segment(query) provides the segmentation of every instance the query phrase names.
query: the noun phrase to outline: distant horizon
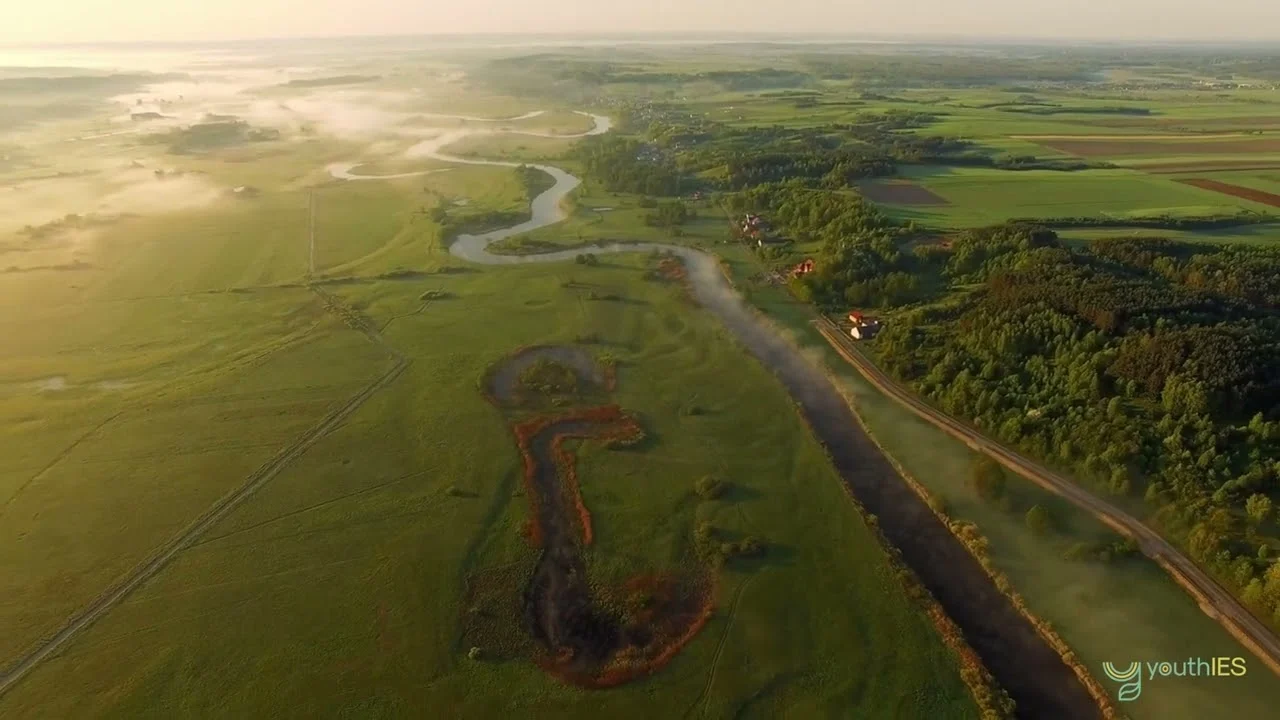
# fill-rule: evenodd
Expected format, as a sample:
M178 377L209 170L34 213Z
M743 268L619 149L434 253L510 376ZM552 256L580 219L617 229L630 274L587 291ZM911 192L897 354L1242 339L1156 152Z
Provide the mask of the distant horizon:
M41 45L137 43L196 44L315 39L423 37L455 38L464 37L537 38L669 36L690 37L782 37L845 41L885 38L947 42L1161 44L1280 43L1280 4L1272 0L1221 0L1209 8L1200 0L967 0L906 0L891 6L871 0L647 0L643 3L609 5L593 0L468 0L461 2L406 0L312 0L302 9L287 0L220 0L215 3L176 3L171 0L58 0L44 3L8 3L0 12L0 45Z
M579 30L533 32L448 30L435 32L316 34L288 35L250 35L217 39L0 41L0 48L145 47L167 47L229 46L257 43L290 42L316 42L350 40L476 39L507 40L517 44L535 46L551 41L566 42L585 40L617 40L633 44L657 44L673 42L695 44L711 42L719 44L894 44L898 45L939 44L957 46L1003 45L1024 47L1045 44L1056 46L1110 46L1114 47L1183 46L1221 46L1274 47L1280 51L1280 38L1182 37L1134 38L1054 35L942 33L862 33L773 31L640 30L627 32Z

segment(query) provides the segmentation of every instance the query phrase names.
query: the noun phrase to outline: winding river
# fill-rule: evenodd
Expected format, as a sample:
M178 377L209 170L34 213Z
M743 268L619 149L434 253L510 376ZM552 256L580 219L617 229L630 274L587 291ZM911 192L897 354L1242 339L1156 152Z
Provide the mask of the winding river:
M704 308L716 316L750 352L784 384L818 439L825 445L838 471L867 511L875 515L884 534L962 630L967 640L1017 703L1019 718L1099 718L1101 712L1078 678L994 584L974 558L909 487L861 429L844 398L823 369L805 357L801 350L770 322L745 303L722 274L716 256L687 247L648 243L614 243L592 246L593 253L669 251L684 260L695 297ZM554 166L532 165L551 176L556 184L533 200L531 220L517 225L477 235L460 235L449 248L454 255L469 262L491 265L557 262L573 259L583 248L528 255L497 255L487 250L496 241L561 222L566 216L561 203L581 182L578 178ZM466 129L450 131L412 147L409 154L448 163L512 167L521 163L461 158L445 154L441 149L463 137L496 131ZM550 137L581 137L606 133L612 127L608 118L592 114L596 126L586 133ZM541 136L547 134L499 131Z

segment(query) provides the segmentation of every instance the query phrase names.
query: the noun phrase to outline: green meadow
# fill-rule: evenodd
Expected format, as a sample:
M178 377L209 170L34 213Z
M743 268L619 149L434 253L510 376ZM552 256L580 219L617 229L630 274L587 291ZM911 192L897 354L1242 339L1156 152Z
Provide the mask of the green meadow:
M713 319L688 304L680 287L643 280L646 258L624 255L591 268L568 265L437 274L409 281L356 280L333 290L374 322L411 362L408 371L105 617L0 699L4 717L333 714L417 716L446 707L462 717L488 716L516 707L529 716L583 716L604 712L625 717L807 714L859 717L977 717L952 656L918 608L907 600L877 542L843 492L839 479L769 373L742 354ZM601 539L589 552L592 567L667 568L686 555L696 526L706 521L730 535L751 533L768 543L765 559L721 571L714 618L670 666L652 678L605 693L575 690L550 679L527 659L472 661L458 645L465 582L474 575L531 561L518 529L527 514L516 449L502 416L483 399L477 384L485 368L522 344L572 342L583 336L619 361L618 403L639 415L653 443L643 450L619 452L584 446L579 475ZM139 399L139 409L108 424L64 466L81 488L68 498L51 477L32 485L18 506L50 535L28 537L16 547L49 546L70 527L92 539L76 557L7 555L8 577L31 577L32 566L56 561L64 573L95 566L94 581L105 583L137 556L306 425L309 415L352 392L387 361L358 333L340 327L271 358L250 372L166 401ZM25 586L22 605L41 608L48 626L79 604L52 581ZM705 474L727 478L734 490L720 501L699 501L692 488ZM15 634L25 617L5 621L10 655L35 633ZM126 538L111 530L124 512L137 519ZM70 501L116 511L87 515L66 504ZM96 465L110 460L130 469L113 477ZM153 485L136 476L144 461L154 468ZM448 295L425 303L418 298L431 289ZM298 299L301 289L261 291ZM619 300L590 300L587 288Z
M151 198L168 180L148 177L157 165L215 189L199 205L166 210L159 204L98 220L3 236L15 269L0 273L0 292L22 300L0 308L0 507L0 654L4 667L36 645L393 366L392 347L410 362L402 374L176 555L170 563L0 696L4 718L222 716L418 717L442 711L454 716L620 717L979 717L956 657L915 602L780 385L674 284L646 279L652 259L639 255L608 258L592 268L573 264L497 269L462 266L446 252L441 225L487 227L527 212L527 192L511 169L472 167L384 182L333 181L324 166L364 159L366 140L317 136L216 149L195 155L147 157L138 195ZM463 641L469 582L529 566L537 556L519 532L529 513L510 424L480 393L484 370L523 345L579 342L619 364L615 401L640 418L649 439L627 452L581 444L579 475L597 532L587 563L604 582L687 563L698 527L707 523L725 540L754 535L767 546L763 558L731 561L718 571L712 619L665 670L609 692L584 691L551 679L526 655L470 654ZM646 229L637 198L615 198L588 188L577 200L584 210L558 242L590 223L600 236ZM397 154L408 142L390 137L368 147L366 172L412 172L433 167ZM551 112L533 127L558 132L582 131L582 116ZM710 474L728 480L730 491L717 500L700 499L694 484ZM725 220L708 208L693 238L721 239ZM530 108L484 100L449 111L522 113ZM123 159L143 147L126 136L104 149ZM519 576L499 601L519 603ZM337 296L345 308L329 308L318 290ZM382 347L352 324L382 335Z

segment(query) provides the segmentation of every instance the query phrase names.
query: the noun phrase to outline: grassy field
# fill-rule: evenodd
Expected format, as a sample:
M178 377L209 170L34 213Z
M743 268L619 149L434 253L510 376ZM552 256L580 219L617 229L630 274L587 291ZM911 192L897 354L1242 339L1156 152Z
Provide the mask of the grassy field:
M847 499L834 472L770 375L741 354L712 320L687 305L677 287L643 282L641 258L578 266L476 271L411 283L378 282L344 286L338 291L386 330L387 339L413 359L409 373L187 551L168 569L0 700L4 717L300 714L413 716L441 707L468 718L519 709L530 716L609 714L627 717L669 716L691 710L709 717L790 713L861 717L975 717L952 658L921 614L906 601L881 551ZM640 416L653 442L647 450L621 453L585 447L579 471L600 539L588 561L603 572L668 565L682 557L697 523L707 521L729 533L753 533L769 543L766 559L722 571L716 617L670 667L649 680L604 693L573 690L551 680L527 660L472 662L457 644L463 582L477 573L527 562L531 554L517 532L527 510L517 491L518 456L501 416L482 399L476 384L485 367L522 344L569 341L590 334L620 362L617 400ZM357 361L334 363L317 353L280 367L292 383L312 383ZM730 478L736 489L722 501L697 502L692 483L708 473ZM585 290L561 287L568 277L623 300L588 301ZM426 288L454 294L406 316ZM178 416L157 415L147 437L163 438ZM244 396L228 396L223 412L258 412ZM115 489L124 502L135 487L123 478ZM700 416L681 413L692 402L705 410ZM197 505L202 496L188 492L183 502Z
M125 185L124 212L26 235L16 226L0 237L0 294L23 299L0 310L0 476L0 662L6 667L386 370L393 359L305 285L315 258L314 279L411 360L405 373L179 554L174 561L0 698L0 717L336 716L341 717L497 716L706 716L977 717L957 659L914 603L780 386L674 285L646 280L646 258L606 259L598 267L460 268L444 249L435 207L454 225L526 210L526 192L510 169L474 167L386 182L335 182L324 166L370 159L358 172L407 172L424 168L399 155L416 138L334 112L281 139L178 156L126 134L47 156L51 168L88 168L83 197L102 193L99 181ZM696 527L710 522L726 540L754 534L768 545L763 559L731 561L718 575L715 616L667 669L610 692L585 692L554 681L525 656L470 659L463 641L468 583L528 568L535 555L520 535L529 505L519 490L520 461L507 419L483 399L478 382L487 367L522 345L580 339L619 361L617 401L640 418L650 439L639 449L619 453L584 444L578 470L597 533L587 564L602 583L688 561ZM636 198L615 198L586 186L571 224L533 239L566 243L578 232L662 239L665 232L646 227ZM421 103L411 109L512 118L532 108L497 96L454 105ZM552 112L517 123L524 129L567 134L590 126L582 115ZM709 208L686 238L707 243L723 238L723 219ZM694 482L713 473L733 483L720 500L698 500ZM179 187L210 191L196 203L169 203ZM335 103L347 92L320 88L307 102ZM520 138L548 152L563 153L566 141ZM293 97L276 87L260 94L277 104ZM413 85L400 77L358 92ZM73 202L50 217L85 210Z

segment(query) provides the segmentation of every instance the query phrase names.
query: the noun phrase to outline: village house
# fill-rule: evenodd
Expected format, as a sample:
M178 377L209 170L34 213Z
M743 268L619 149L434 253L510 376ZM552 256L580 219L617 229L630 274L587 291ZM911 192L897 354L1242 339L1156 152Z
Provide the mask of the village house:
M852 311L848 314L848 318L852 326L850 330L850 336L858 340L864 340L872 338L878 333L881 328L881 324L878 319L867 317L860 312L856 311Z
M812 273L815 269L815 262L811 259L806 259L794 267L791 272L792 277L800 277Z

